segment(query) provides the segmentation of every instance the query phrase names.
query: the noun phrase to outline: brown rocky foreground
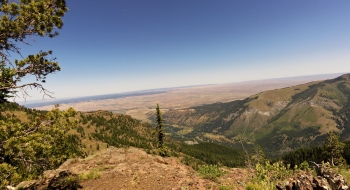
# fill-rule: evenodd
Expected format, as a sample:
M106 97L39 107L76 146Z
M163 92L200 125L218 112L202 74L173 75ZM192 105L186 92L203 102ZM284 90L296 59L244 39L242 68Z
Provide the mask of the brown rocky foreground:
M211 180L202 178L195 170L181 162L180 158L168 157L170 158L163 158L159 156L148 154L142 150L135 148L117 148L111 147L95 155L82 159L71 159L65 162L59 169L45 172L44 179L35 181L23 182L15 188L22 187L22 189L45 189L64 184L60 189L75 189L80 188L88 190L105 189L131 190L144 189L155 190L159 189L166 190L203 189L219 189L225 187L232 189L243 189L248 180L249 173L246 169L234 168L225 168L226 174L215 182ZM79 186L76 182L78 178Z

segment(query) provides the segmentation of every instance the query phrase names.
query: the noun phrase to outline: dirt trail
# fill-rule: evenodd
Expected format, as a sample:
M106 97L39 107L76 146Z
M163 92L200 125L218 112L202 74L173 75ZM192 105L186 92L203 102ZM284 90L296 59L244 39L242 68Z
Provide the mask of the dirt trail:
M122 190L130 190L141 189L158 190L156 189L169 190L202 189L220 189L220 186L224 185L233 189L243 189L244 184L247 179L247 171L243 169L227 169L227 174L223 177L219 179L219 184L210 180L201 178L192 168L181 163L178 158L161 158L163 157L148 154L142 150L135 148L117 148L111 147L93 156L90 156L84 159L73 159L69 160L62 165L59 169L68 169L75 173L82 174L92 173L101 175L100 177L95 179L90 179L84 180L81 184L83 188L88 190L105 189L111 190L115 189Z

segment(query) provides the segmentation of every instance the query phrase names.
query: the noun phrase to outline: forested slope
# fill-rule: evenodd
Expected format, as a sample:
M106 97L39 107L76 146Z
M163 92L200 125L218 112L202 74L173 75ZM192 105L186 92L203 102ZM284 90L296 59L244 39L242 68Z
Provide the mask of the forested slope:
M171 110L163 114L167 124L171 125L181 129L186 129L188 133L183 133L184 137L203 139L209 141L214 141L229 144L235 144L241 139L246 142L252 144L259 144L267 153L271 155L276 153L281 154L300 147L314 146L318 145L324 141L328 132L333 131L340 134L341 140L349 140L350 126L349 122L350 114L350 75L346 74L334 79L308 83L286 88L267 91L260 93L242 100L225 103L219 103L178 110ZM225 139L216 138L224 135Z

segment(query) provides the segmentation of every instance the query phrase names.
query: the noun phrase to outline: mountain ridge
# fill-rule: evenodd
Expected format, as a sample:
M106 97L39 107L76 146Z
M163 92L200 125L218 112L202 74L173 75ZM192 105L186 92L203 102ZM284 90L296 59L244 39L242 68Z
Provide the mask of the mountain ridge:
M202 138L209 136L206 134L222 135L229 139L237 142L242 139L249 144L258 144L262 146L266 153L271 155L277 152L280 155L300 147L313 146L318 145L325 140L327 132L331 131L339 133L342 140L349 140L350 126L349 127L350 109L349 93L350 91L350 74L345 74L333 79L308 83L280 89L265 91L249 97L245 99L224 103L219 103L194 107L186 109L172 110L164 112L164 118L169 125L190 128L190 132L184 135L191 138L196 137L199 139L216 142L218 140L214 138ZM225 144L228 142L220 142Z

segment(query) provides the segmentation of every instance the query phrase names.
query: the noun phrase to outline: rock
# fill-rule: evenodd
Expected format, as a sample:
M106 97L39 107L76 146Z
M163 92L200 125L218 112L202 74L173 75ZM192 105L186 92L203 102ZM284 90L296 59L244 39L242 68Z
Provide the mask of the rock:
M293 185L295 185L295 184L288 182L286 182L286 189L288 190L292 190L293 189Z
M44 177L43 179L28 181L21 182L21 183L17 185L15 189L30 190L39 190L58 189L68 189L75 190L82 187L79 184L79 179L77 174L73 174L68 170L49 170L44 173Z
M332 189L342 190L344 189L346 189L350 188L346 185L346 181L343 176L342 176L338 174L334 175L330 175L327 179L328 183L329 183Z
M18 184L15 188L16 189L29 189L31 187L35 186L36 181L34 180L30 181L24 181Z
M293 182L293 186L297 188L295 189L306 190L312 190L313 188L312 177L307 175L301 175L297 177L297 180L294 184ZM293 188L293 187L291 188L292 190Z
M280 184L276 184L276 189L281 190L350 190L350 189L344 177L339 174L335 174L330 168L329 170L329 164L325 163L324 165L313 163L315 166L316 172L318 176L316 177L315 177L310 174L305 172L301 172L292 178L288 179L284 186Z
M318 177L314 177L313 180L313 189L318 190L331 190L331 188L328 183L326 179L320 176L316 176Z
M17 188L10 186L6 186L7 190L15 190Z
M282 185L281 187L281 184L277 184L276 187L277 190L283 190L284 189Z
M156 162L162 164L169 164L163 159L165 158L157 157L153 160Z

